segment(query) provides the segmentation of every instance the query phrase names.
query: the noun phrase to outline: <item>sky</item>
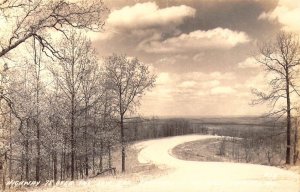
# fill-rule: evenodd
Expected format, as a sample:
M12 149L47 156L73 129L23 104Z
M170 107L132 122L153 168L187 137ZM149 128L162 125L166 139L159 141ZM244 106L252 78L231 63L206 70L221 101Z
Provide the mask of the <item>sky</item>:
M103 0L109 8L110 12L105 22L104 30L93 38L93 42L100 56L107 56L113 53L125 54L131 57L136 57L150 67L157 76L155 87L141 98L141 104L138 111L140 115L149 116L233 116L260 115L268 110L266 105L253 106L249 105L254 97L251 93L251 88L266 89L265 81L266 77L260 66L256 64L252 57L257 55L257 44L271 39L282 29L298 33L300 32L300 1L292 0L164 0Z

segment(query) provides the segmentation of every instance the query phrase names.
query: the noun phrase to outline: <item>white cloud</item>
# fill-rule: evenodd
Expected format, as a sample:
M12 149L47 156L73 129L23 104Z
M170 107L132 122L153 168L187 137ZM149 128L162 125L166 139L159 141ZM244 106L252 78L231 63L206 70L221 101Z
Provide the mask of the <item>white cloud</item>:
M183 88L189 88L193 87L198 83L194 81L185 81L181 83L180 83L178 87Z
M255 58L253 57L249 57L247 58L243 61L239 63L238 64L238 68L246 69L249 68L256 68L260 66L257 62Z
M227 86L221 86L217 87L211 89L211 94L214 95L221 95L228 94L232 94L236 92L236 90L231 87Z
M127 6L120 9L112 11L107 20L108 25L118 29L141 29L170 26L170 24L176 26L183 23L184 18L189 17L193 17L197 11L195 9L188 6L183 5L170 7L161 9L158 6L155 2L147 2L145 3L138 3L132 6Z
M220 73L222 72L215 71L217 72L213 72L209 74L210 77L216 80L231 80L236 78L235 74L230 72Z
M182 34L178 36L167 39L163 41L155 40L157 41L151 41L143 44L141 48L147 52L157 52L162 53L175 52L198 51L204 49L229 49L234 47L239 44L246 43L251 40L245 32L233 31L229 29L220 28L216 28L211 30L205 31L200 30L194 31L188 34Z
M161 73L159 73L156 79L156 84L160 85L161 84L167 84L172 82L172 78L171 78L169 73L163 72Z
M106 21L105 27L106 31L103 33L98 35L98 39L103 40L107 40L117 36L118 37L122 37L132 35L132 38L138 38L142 37L146 41L154 39L161 39L161 32L168 32L166 33L177 34L181 32L176 28L183 23L186 18L194 17L196 12L197 11L193 8L185 5L175 6L164 8L159 8L155 2L148 2L144 3L138 3L132 6L126 6L119 9L113 10L109 15Z
M202 84L203 87L208 87L206 88L214 87L220 85L220 81L218 80L209 80L211 81L207 81L203 83Z
M279 0L276 8L270 12L266 13L267 12L263 12L259 17L259 19L267 19L271 21L277 21L281 24L283 25L283 29L290 31L296 32L300 32L300 24L299 20L300 16L300 1L298 0Z
M199 97L200 95L204 97L209 97L212 95L227 95L234 92L233 90L230 90L223 84L230 83L236 78L231 73L211 72L213 73L192 72L179 74L175 73L160 72L158 75L156 82L156 87L151 91L153 92L148 93L148 97L152 97L152 100L157 100L170 99L174 101L179 100L185 100L189 101Z
M155 62L156 64L163 65L169 65L170 64L171 65L175 63L176 61L177 60L173 57L164 57L160 59Z
M198 72L180 73L182 74L175 73L163 72L158 74L158 82L156 87L152 91L147 93L143 99L141 111L152 114L154 110L156 115L193 115L197 114L206 115L214 115L218 114L222 115L226 114L235 115L240 115L242 114L249 115L250 113L254 115L262 112L266 108L261 106L253 108L249 106L249 103L253 97L250 91L250 87L257 86L262 83L264 76L254 76L245 83L240 85L236 80L235 76L230 73L226 73L217 71L210 73Z

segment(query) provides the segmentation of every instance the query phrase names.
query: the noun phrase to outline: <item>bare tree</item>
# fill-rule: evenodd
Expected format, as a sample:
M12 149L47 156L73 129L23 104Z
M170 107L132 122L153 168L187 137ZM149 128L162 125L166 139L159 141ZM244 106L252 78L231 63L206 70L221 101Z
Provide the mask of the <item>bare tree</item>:
M7 164L8 152L9 150L10 155L12 151L11 140L11 115L8 111L9 111L8 105L7 107L6 103L2 96L0 99L0 109L1 119L0 124L1 122L0 135L0 141L2 145L0 149L0 157L1 161L0 162L2 166L2 190L4 191L6 187L6 178ZM4 65L3 69L1 69L0 76L0 87L1 95L4 94L4 89L6 82L6 71L8 70L8 66ZM10 165L11 161L9 163L9 173L11 173L11 169ZM5 127L9 127L9 131L5 128ZM6 133L10 132L9 133L9 134Z
M36 139L34 135L35 132L34 129L35 110L36 110L34 103L35 99L33 95L35 88L33 81L33 76L32 63L26 60L21 67L20 71L10 72L13 74L19 74L17 75L11 75L10 80L10 85L7 90L7 103L12 105L15 107L11 107L11 109L21 122L18 130L21 135L19 143L21 148L23 148L21 158L22 166L25 170L25 179L29 180L30 176L30 172L32 167L30 162L32 162L34 156L31 149L33 145L33 141ZM22 174L23 176L23 169Z
M127 112L132 111L136 107L139 102L139 98L145 93L145 91L153 87L155 80L155 76L151 74L148 66L141 62L136 58L130 59L123 55L120 56L116 55L112 55L106 59L105 64L105 71L108 85L114 96L114 103L119 116L120 131L121 133L120 135L122 155L122 172L125 172L125 156L126 158L125 149L125 145L124 122L124 118Z
M0 17L1 21L5 21L5 23L1 24L0 48L0 58L30 38L35 38L43 48L44 52L49 55L49 53L59 58L59 53L53 45L49 37L50 32L56 31L66 35L67 30L69 27L82 29L97 30L101 29L104 23L104 18L107 9L101 0L85 0L76 3L65 0L56 0L52 1L44 0L0 0Z
M60 88L63 92L66 98L67 104L69 124L70 132L71 154L71 179L74 180L75 169L76 143L76 131L78 127L76 123L76 118L80 110L81 92L82 84L85 76L87 72L88 66L91 62L91 58L94 53L91 47L91 42L84 37L80 34L72 31L69 38L62 41L61 44L61 50L63 57L59 63L59 68L52 68L51 70L53 74L55 79L58 81Z
M103 87L101 83L102 79L102 73L101 69L98 64L97 59L95 56L95 52L88 57L88 65L86 68L85 72L82 77L82 91L83 99L84 105L83 103L84 119L84 129L83 133L85 149L84 155L85 157L84 161L85 167L85 176L89 176L89 158L88 158L90 151L94 154L93 152L94 148L95 145L89 146L89 141L88 143L89 135L91 134L89 134L92 123L91 123L93 115L97 115L96 114L92 114L92 107L94 107L97 105L101 105L101 99L104 94L102 89ZM97 134L93 135L93 139L95 139L96 135ZM92 147L92 152L91 150Z
M61 156L60 161L61 161L60 168L60 180L63 180L65 177L65 166L64 162L65 158L66 144L64 141L66 133L67 132L66 127L63 122L64 122L64 113L65 111L61 109L62 101L63 97L62 99L59 89L58 83L56 80L56 82L53 86L53 91L49 94L48 95L47 100L48 104L47 111L47 115L48 125L48 126L43 128L47 131L44 131L48 134L45 136L47 139L47 145L48 145L50 149L48 153L51 156L53 164L52 173L53 171L53 176L52 178L55 183L58 179L58 165L59 167L58 158L58 154L60 151Z
M42 60L41 51L41 47L37 47L35 38L34 40L33 38L33 55L34 65L33 69L35 70L34 73L34 81L35 86L34 90L35 96L35 102L34 100L35 106L35 118L34 123L36 127L36 148L37 152L36 163L36 181L40 181L40 170L41 152L41 148L40 119L40 98L42 84L41 81L42 63L41 65Z
M266 72L272 75L272 79L268 82L269 90L265 92L259 91L261 90L253 89L252 92L258 97L251 103L258 104L266 102L271 105L271 112L267 115L274 115L280 118L286 116L286 164L291 164L291 114L293 109L292 95L296 95L300 96L299 88L296 84L296 78L299 73L300 59L300 52L299 41L298 37L294 34L285 32L280 32L277 36L276 40L273 42L265 43L260 46L259 49L261 56L256 58L257 62L261 64L264 68Z

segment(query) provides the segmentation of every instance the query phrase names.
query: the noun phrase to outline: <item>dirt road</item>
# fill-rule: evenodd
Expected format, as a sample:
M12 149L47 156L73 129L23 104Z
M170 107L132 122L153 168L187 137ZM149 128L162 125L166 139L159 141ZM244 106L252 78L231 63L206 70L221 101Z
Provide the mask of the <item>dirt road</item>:
M150 181L141 183L131 189L133 191L173 191L222 192L274 192L299 192L299 175L292 172L274 167L258 165L237 163L211 162L201 162L180 160L171 155L171 149L180 144L185 142L202 139L212 138L215 136L188 135L155 140L144 141L136 145L137 147L142 149L138 157L141 163L152 163L157 165L162 168L168 170L167 174Z

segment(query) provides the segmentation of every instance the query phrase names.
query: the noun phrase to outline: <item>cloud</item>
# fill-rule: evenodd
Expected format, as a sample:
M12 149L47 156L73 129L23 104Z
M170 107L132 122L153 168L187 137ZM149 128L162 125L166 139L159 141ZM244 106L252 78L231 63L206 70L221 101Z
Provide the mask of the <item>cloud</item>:
M161 73L159 73L156 79L156 84L158 85L163 84L167 84L172 82L172 78L171 78L169 73L163 72Z
M141 46L142 49L147 52L158 53L169 53L178 52L197 51L205 49L229 49L234 47L239 44L246 43L251 40L245 32L233 31L229 29L219 27L214 29L205 31L199 30L191 32L187 34L182 34L176 37L173 37L162 41L156 40L158 41L150 41L146 43Z
M220 85L220 81L218 80L209 80L211 81L207 81L203 83L202 82L202 87L207 88L215 87L216 86Z
M260 66L257 62L255 58L251 57L246 58L244 61L243 61L239 63L238 64L238 68L245 69L252 68L256 68Z
M175 6L164 8L159 8L155 2L147 2L145 3L138 3L132 6L126 6L112 11L107 18L105 27L107 31L99 35L99 40L105 40L110 39L114 37L121 37L125 35L131 34L134 38L141 37L145 37L157 39L157 38L161 38L161 32L170 33L179 33L177 26L183 24L185 19L188 18L194 17L197 11L193 8L185 5Z
M220 87L216 87L212 89L211 90L211 94L214 95L221 95L228 94L232 94L236 92L236 90L231 87L227 86L218 86Z
M212 114L225 114L225 112L232 115L234 110L242 108L249 108L248 104L250 100L251 96L250 90L243 87L240 88L235 86L236 83L235 76L229 73L224 73L216 71L211 73L198 72L178 73L162 72L158 74L158 82L151 92L147 92L143 99L141 107L141 111L145 112L149 111L151 116L155 110L155 114L166 115L172 115L176 114L185 115L195 115L199 113L203 115ZM235 113L239 114L240 110Z
M227 95L231 93L234 93L233 89L230 89L223 84L234 81L235 77L233 74L229 73L214 72L210 73L195 72L181 73L183 74L174 73L162 72L158 74L156 85L153 91L148 93L148 97L150 96L154 100L161 100L166 99L175 101L183 99L187 101L190 101L199 97L199 95L205 97L209 97L212 95Z
M235 74L230 72L220 73L222 72L215 71L217 72L213 72L208 75L215 80L232 80L236 78Z
M283 29L294 32L299 32L300 34L300 24L299 20L300 16L300 1L290 0L279 0L277 5L275 9L269 12L263 12L259 17L259 19L266 19L272 21L276 21L283 25Z
M181 83L180 83L178 87L183 88L190 88L194 87L197 83L198 82L192 81L185 81Z
M162 65L170 65L168 64L173 65L175 62L176 64L176 59L173 57L164 57L160 59L155 62L155 64Z
M189 17L193 17L197 11L195 9L184 5L176 6L160 9L155 2L148 2L146 3L138 3L132 6L127 6L122 8L118 10L112 11L107 20L107 24L117 29L143 29L161 27L165 27L170 25L174 25L176 26L182 24L184 20L184 18Z

